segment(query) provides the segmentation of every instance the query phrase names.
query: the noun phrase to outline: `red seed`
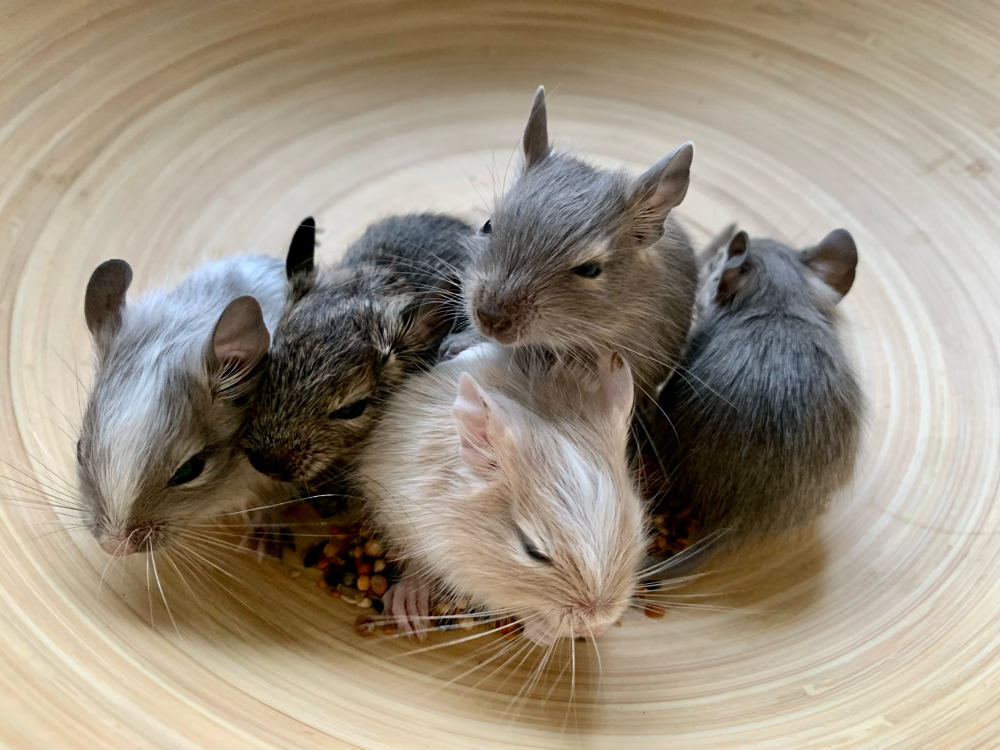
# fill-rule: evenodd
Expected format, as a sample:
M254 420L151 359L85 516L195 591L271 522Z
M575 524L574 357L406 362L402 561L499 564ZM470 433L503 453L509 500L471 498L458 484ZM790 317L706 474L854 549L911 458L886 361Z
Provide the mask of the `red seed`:
M371 563L363 561L359 559L356 565L357 572L359 576L365 576L370 575L373 571L373 567Z

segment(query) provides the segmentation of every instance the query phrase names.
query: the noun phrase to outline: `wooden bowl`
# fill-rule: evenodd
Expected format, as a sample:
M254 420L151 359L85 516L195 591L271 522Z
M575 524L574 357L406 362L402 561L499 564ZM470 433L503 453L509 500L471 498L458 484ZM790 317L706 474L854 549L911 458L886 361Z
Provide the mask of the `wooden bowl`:
M8 3L0 12L1 273L0 278L0 442L4 499L0 509L0 744L15 748L789 748L995 748L1000 746L1000 325L1000 161L1000 13L993 2L702 2L698 1L398 2L92 0L88 2ZM720 561L659 620L632 615L598 644L560 651L538 672L534 653L490 659L510 642L437 637L424 652L398 639L358 637L352 608L274 565L227 557L180 578L159 561L168 611L139 558L112 567L87 534L35 500L72 498L74 440L91 367L81 300L88 275L101 260L122 256L136 268L135 292L177 277L202 260L252 248L281 256L299 219L316 214L327 259L377 217L411 209L448 209L480 223L514 169L512 160L534 88L547 85L552 139L607 164L649 165L686 138L698 145L691 190L679 213L701 240L734 218L750 231L805 245L840 225L852 231L862 254L857 283L843 304L848 341L872 403L859 479L809 534Z

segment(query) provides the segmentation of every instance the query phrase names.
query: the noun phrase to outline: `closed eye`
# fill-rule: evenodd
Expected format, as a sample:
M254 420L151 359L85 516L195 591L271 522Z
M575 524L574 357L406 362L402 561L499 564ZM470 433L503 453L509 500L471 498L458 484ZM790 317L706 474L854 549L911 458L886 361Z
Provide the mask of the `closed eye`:
M553 565L551 558L543 554L525 534L518 528L520 540L526 554L532 559L538 562L548 565Z
M337 420L352 420L361 416L366 410L369 403L369 399L361 399L330 413L330 418Z

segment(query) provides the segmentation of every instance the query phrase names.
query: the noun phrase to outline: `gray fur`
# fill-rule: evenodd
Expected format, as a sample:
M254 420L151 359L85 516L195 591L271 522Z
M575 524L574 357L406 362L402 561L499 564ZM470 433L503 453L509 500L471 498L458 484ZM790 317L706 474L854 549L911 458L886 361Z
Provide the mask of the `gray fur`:
M749 240L741 231L711 263L699 297L699 321L683 365L663 389L659 399L669 421L658 424L658 455L668 459L669 475L664 494L692 506L702 537L722 531L722 546L734 546L761 535L780 532L807 522L824 507L833 493L851 480L859 447L864 398L837 333L835 304L850 287L857 258L850 235L841 229L802 254L770 239ZM812 262L817 255L828 258L831 238L841 245L832 252L841 262L838 275L830 276Z
M455 327L456 311L448 301L457 295L455 279L467 260L465 237L473 231L466 223L444 215L424 214L388 218L370 227L348 250L341 263L330 268L293 274L289 279L289 303L275 333L262 386L244 430L243 445L254 465L270 475L310 483L348 467L381 411L382 401L398 387L405 375L424 368L434 361L440 341ZM333 414L363 400L368 406L355 418L331 418Z
M78 473L90 528L108 551L150 550L169 542L190 518L246 508L274 489L271 482L253 471L238 447L237 437L254 377L253 363L232 356L221 362L215 352L217 327L224 313L237 312L250 323L259 346L258 315L273 329L283 305L283 274L280 260L262 256L237 256L197 268L174 289L155 291L117 310L121 322L109 338L103 329L94 335L98 350L96 378L86 406L78 447ZM207 451L204 472L194 481L176 486L169 484L179 467L201 451ZM243 325L222 326L238 337ZM248 302L237 300L244 295L254 295ZM131 534L129 545L122 543Z
M692 149L687 143L639 178L632 178L621 171L603 171L577 158L538 145L545 132L543 90L539 90L525 134L525 169L494 209L488 234L482 229L472 240L476 261L462 278L467 314L482 334L506 346L540 346L557 350L617 350L629 361L639 389L652 394L678 361L690 326L697 276L690 239L669 212L685 196ZM593 261L602 264L599 276L584 279L573 270Z

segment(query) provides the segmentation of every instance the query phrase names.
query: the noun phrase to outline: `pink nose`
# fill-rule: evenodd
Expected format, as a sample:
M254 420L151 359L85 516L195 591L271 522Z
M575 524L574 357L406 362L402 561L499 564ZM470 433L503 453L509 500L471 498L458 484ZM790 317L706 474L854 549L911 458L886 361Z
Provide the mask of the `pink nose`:
M99 539L99 546L107 553L114 556L124 556L136 552L137 548L134 540L135 534L132 539L115 534L102 534Z
M584 635L591 635L595 637L603 634L609 629L610 625L605 623L606 624L588 624L585 631Z

